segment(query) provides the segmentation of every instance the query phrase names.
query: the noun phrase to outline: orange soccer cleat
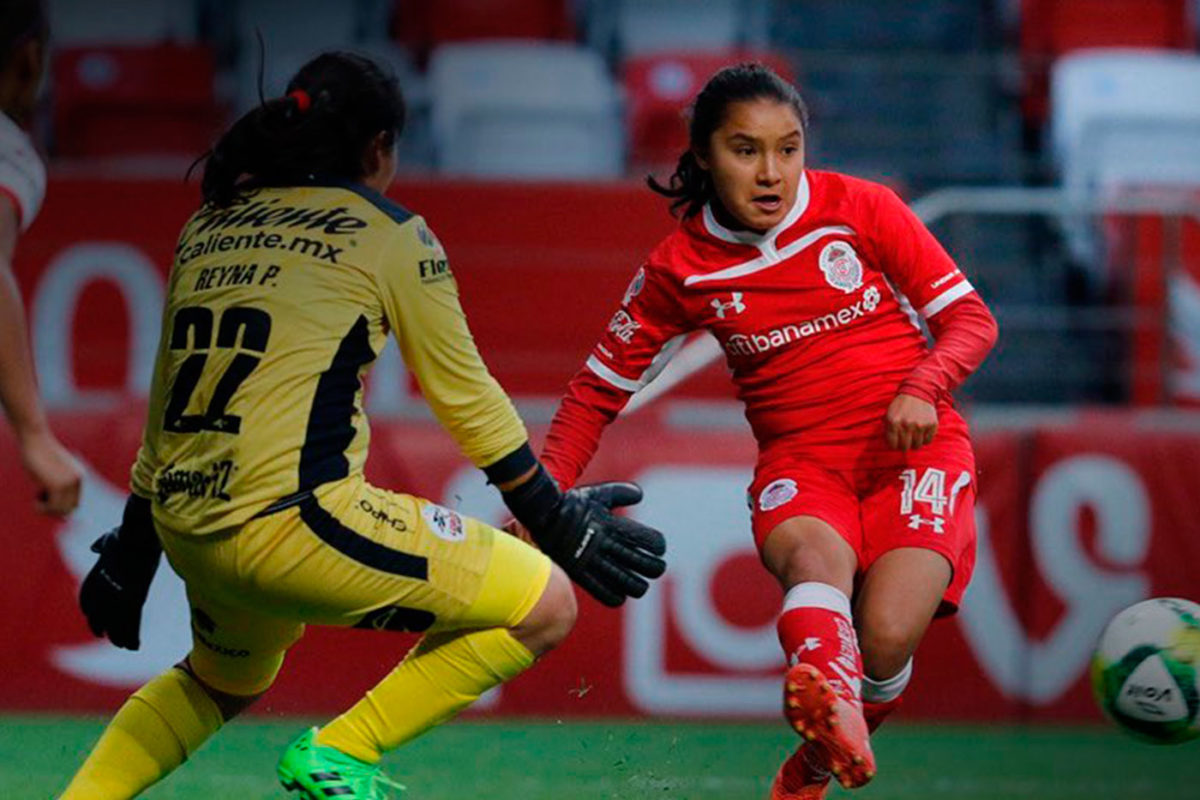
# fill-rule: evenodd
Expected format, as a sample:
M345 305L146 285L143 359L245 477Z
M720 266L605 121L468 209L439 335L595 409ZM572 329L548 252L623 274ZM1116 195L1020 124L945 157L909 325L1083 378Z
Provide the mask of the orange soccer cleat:
M874 777L876 766L869 740L869 732L859 704L839 696L826 678L814 665L799 663L789 668L785 676L784 705L785 716L798 734L819 747L832 774L846 789L864 785Z
M799 746L780 767L776 775L771 789L770 800L824 800L830 780L831 774L824 764L824 757L815 745L804 743Z

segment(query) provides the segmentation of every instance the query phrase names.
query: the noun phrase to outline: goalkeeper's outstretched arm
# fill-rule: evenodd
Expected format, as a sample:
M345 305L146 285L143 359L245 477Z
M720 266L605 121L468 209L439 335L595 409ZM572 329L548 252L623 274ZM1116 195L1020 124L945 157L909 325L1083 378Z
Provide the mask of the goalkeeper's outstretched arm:
M415 261L380 270L380 286L387 316L407 366L414 374L436 417L457 441L464 454L487 473L490 482L497 486L516 519L527 528L536 544L578 584L606 605L619 606L628 596L640 597L664 570L665 540L660 532L610 513L611 507L636 503L641 497L640 489L630 484L611 484L589 490L562 491L529 447L527 432L511 401L487 369L477 349L460 304L457 287L448 266L438 271L436 280L425 280L416 264L431 258L445 263L445 252L418 218L398 229L396 252L413 254Z

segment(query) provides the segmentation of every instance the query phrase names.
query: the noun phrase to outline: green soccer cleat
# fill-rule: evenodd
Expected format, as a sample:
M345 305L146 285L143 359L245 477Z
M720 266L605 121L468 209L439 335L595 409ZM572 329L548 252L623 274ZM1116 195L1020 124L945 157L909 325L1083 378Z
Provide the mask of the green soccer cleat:
M379 766L366 763L350 756L335 748L317 744L313 741L318 730L314 726L292 742L283 753L277 767L277 773L283 787L290 792L295 791L307 800L324 800L335 797L339 800L388 800L391 796L389 789L405 790L404 786L386 777Z

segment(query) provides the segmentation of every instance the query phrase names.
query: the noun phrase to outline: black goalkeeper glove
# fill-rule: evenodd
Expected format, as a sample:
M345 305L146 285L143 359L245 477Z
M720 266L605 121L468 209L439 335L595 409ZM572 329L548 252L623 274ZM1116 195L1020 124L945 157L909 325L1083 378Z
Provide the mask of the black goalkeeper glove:
M142 609L160 560L161 546L154 530L149 500L130 494L125 507L121 524L98 538L90 548L100 556L82 583L79 599L80 607L94 636L106 636L117 647L132 650L139 650Z
M577 487L564 494L540 465L536 474L526 482L503 495L506 503L518 520L526 527L541 550L562 567L571 579L605 605L612 607L620 606L627 597L642 597L649 588L648 579L655 579L665 572L665 537L657 530L611 513L611 508L634 505L642 499L642 490L633 483L613 482Z

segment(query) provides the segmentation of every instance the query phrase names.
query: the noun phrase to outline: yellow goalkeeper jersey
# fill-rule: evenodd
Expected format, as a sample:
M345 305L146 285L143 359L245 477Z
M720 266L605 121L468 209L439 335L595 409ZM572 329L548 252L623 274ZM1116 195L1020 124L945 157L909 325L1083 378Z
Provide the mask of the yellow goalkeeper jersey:
M183 227L170 277L143 441L132 474L132 491L154 500L156 519L174 530L205 534L240 524L257 514L326 483L362 472L368 448L369 428L363 405L362 379L391 332L437 418L478 467L491 465L523 444L528 436L510 401L481 360L465 319L444 249L423 219L360 184L259 188L229 208L202 207Z

